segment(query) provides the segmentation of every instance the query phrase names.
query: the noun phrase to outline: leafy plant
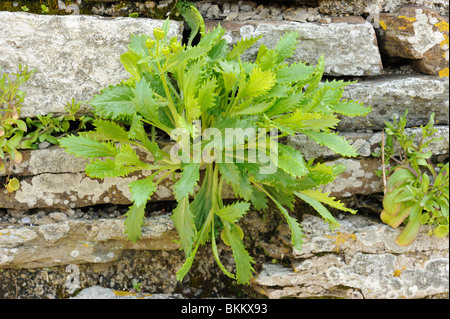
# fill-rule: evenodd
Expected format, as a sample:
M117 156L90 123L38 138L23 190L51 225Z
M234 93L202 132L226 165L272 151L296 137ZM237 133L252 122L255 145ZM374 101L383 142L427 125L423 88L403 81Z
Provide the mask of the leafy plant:
M131 182L129 186L133 203L126 214L125 231L130 240L136 241L140 238L146 204L163 180L177 172L181 172L173 187L173 193L178 205L173 212L172 218L179 235L180 246L186 257L185 263L177 273L177 279L182 280L190 269L199 247L210 241L217 264L227 276L236 279L238 283L248 283L253 273L253 260L246 250L243 240L244 234L238 223L250 209L251 204L258 210L267 208L269 199L275 204L291 229L293 247L301 250L303 233L299 223L289 212L298 198L307 202L334 228L339 225L326 206L353 213L338 200L319 190L320 186L330 182L345 169L340 165L332 166L305 160L300 152L289 146L278 143L278 138L298 132L344 156L356 156L357 152L342 138L332 131L339 121L336 114L352 116L368 114L370 109L355 101L342 100L343 87L349 84L342 81L321 82L324 69L323 56L315 67L301 62L289 65L285 60L292 56L297 46L298 33L289 33L282 37L273 50L261 45L255 62L243 62L240 56L260 38L241 39L231 50L223 37L226 31L219 26L206 33L202 17L195 8L191 8L190 18L191 28L200 32L201 38L197 45L193 45L194 33L185 46L175 38L168 38L169 20L153 31L153 38L146 35L132 35L128 52L121 55L121 61L132 77L104 89L90 101L97 117L93 122L95 130L62 138L59 143L69 153L92 160L86 167L86 174L93 178L120 177L141 171L146 172L146 177ZM231 273L222 265L217 247L219 236L226 245L230 246L235 260L236 274ZM153 126L170 136L176 142L173 148L161 148L156 141L155 132ZM227 183L239 200L229 205L223 205L223 188ZM239 138L230 138L227 130L255 133ZM255 148L258 152L257 160L250 160ZM275 169L269 173L272 163Z
M14 74L15 78L11 78L8 74L2 73L0 80L0 171L5 171L5 165L4 160L8 155L15 164L19 164L23 161L23 156L20 150L25 149L37 149L40 143L46 141L52 144L59 144L57 137L54 135L62 136L68 132L71 127L71 122L78 122L78 127L70 131L76 131L86 128L86 124L92 121L92 117L86 115L80 116L76 116L82 102L76 102L72 99L72 103L67 103L66 109L67 113L57 117L52 114L44 116L38 114L36 119L29 118L23 119L20 118L22 104L26 95L25 91L20 90L20 86L26 82L37 70L28 71L28 67L23 68L19 63L19 72ZM9 173L6 180L6 188L10 193L15 191L20 187L20 183L16 178L10 179Z
M92 121L93 117L86 115L76 115L80 108L83 102L76 102L72 99L71 103L67 103L65 109L67 113L59 116L55 116L51 113L44 116L42 115L36 115L36 119L26 118L27 126L31 129L30 133L25 136L21 144L21 148L26 149L38 149L40 143L47 141L51 144L58 145L59 141L58 139L64 136L69 130L73 133L81 130L86 129L86 125ZM71 123L78 123L76 128L71 128Z
M416 134L407 134L406 128L408 109L404 114L400 119L394 118L393 123L385 122L386 126L385 131L387 135L385 145L382 145L384 155L384 162L393 164L386 174L388 178L385 184L385 194L383 200L383 210L380 216L383 222L395 228L403 223L406 225L396 240L397 244L404 246L411 244L416 238L421 224L428 224L430 228L430 234L434 233L438 237L445 237L449 231L449 163L434 165L431 160L432 152L424 150L433 142L439 139L432 136L438 131L434 127L434 112L430 117L429 122L425 127L421 126L421 136L416 143ZM399 145L401 149L399 156L394 154ZM383 154L379 153L374 155L379 156Z
M42 4L41 5L42 13L44 13L44 14L49 12L49 9L46 5Z
M25 83L36 70L28 71L28 67L23 68L19 63L19 72L12 74L16 79L12 78L7 74L2 72L0 79L0 171L4 171L5 167L4 161L6 156L9 154L11 160L18 164L22 162L22 155L19 151L18 148L25 132L27 131L27 126L25 122L19 118L21 109L26 93L18 88Z

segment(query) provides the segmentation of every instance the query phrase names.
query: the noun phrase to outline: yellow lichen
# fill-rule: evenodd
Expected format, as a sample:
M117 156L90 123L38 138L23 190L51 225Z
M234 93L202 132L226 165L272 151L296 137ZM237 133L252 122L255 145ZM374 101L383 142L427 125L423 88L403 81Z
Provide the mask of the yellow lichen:
M393 275L395 277L399 277L402 272L401 270L395 269Z
M405 19L410 22L412 22L417 21L415 17L410 17L412 18L404 16L399 16L398 19Z
M439 72L439 77L449 77L449 68L446 68L440 71Z
M117 296L135 296L136 294L137 293L133 293L126 291L121 291L113 290L114 294Z
M445 21L441 21L441 22L435 24L436 27L438 27L439 31L444 32L449 32L449 23Z
M386 31L387 29L386 25L384 21L379 21L379 23L382 29Z
M395 277L399 277L402 272L407 268L403 267L402 270L396 269L394 270L393 275Z
M356 241L356 235L354 234L343 233L337 232L337 234L336 236L332 236L328 235L326 237L330 239L334 239L334 244L336 247L336 251L339 252L339 246L343 244L348 240L351 239L354 241Z
M444 34L443 33L444 39L440 44L441 48L442 47L445 45L449 45L449 39L448 35Z

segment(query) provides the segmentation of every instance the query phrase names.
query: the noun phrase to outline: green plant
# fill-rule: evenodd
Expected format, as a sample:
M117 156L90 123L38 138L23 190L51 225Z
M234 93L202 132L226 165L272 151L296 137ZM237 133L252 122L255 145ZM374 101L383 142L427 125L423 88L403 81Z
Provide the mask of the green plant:
M51 113L44 116L42 115L36 115L36 119L26 118L27 127L32 130L22 139L21 148L26 149L39 149L39 143L47 141L51 144L58 145L59 143L59 138L65 136L69 130L73 133L81 130L86 129L86 125L92 121L93 117L86 115L76 115L80 108L83 101L76 102L73 98L70 104L68 101L65 109L67 113L59 116L55 116ZM78 123L76 128L71 128L71 123Z
M298 132L344 156L356 156L357 152L332 130L339 122L335 114L353 116L367 114L370 110L358 102L342 100L343 87L349 84L341 81L321 82L324 69L323 56L315 67L300 62L289 65L285 60L292 56L297 46L298 33L289 33L282 37L273 50L261 45L255 62L243 62L240 56L260 38L241 39L231 51L224 37L225 31L221 26L206 33L202 16L192 7L190 24L202 35L198 45L192 45L195 34L191 36L187 45L183 45L175 38L168 39L169 20L153 31L154 39L146 35L132 36L128 52L121 55L121 61L132 77L104 89L90 101L97 117L93 122L95 130L61 138L60 143L68 152L92 160L86 167L86 174L93 178L119 177L140 171L147 172L146 177L129 183L133 203L126 215L125 230L130 240L136 241L140 238L146 204L158 187L158 183L177 172L181 172L173 187L173 193L178 205L173 212L172 218L179 235L180 246L186 257L185 263L177 273L178 280L182 280L189 270L199 247L210 240L217 264L225 274L241 283L248 283L253 273L253 260L245 249L242 230L238 224L252 204L258 210L267 208L269 199L276 205L291 229L293 247L301 249L303 233L298 221L288 213L298 198L313 206L333 228L339 225L325 205L349 212L356 213L338 201L319 190L320 186L329 183L345 168L341 165L331 166L304 160L303 155L290 146L278 143L278 138ZM230 246L235 260L236 274L231 273L221 263L216 243L219 237L225 244ZM160 148L156 141L154 127L167 134L176 142L173 148ZM230 185L239 201L224 206L222 195L225 184ZM241 140L236 136L229 138L231 132L245 132ZM250 160L254 150L258 150L257 159Z
M57 117L50 114L43 116L38 114L36 119L29 118L23 119L20 118L22 104L26 95L25 91L20 90L20 86L26 82L37 70L28 71L28 67L23 68L19 63L19 72L13 74L16 78L11 78L8 74L2 73L0 79L0 171L5 171L5 165L4 161L7 155L16 164L20 164L23 159L22 153L19 151L25 149L37 149L40 143L46 141L52 144L59 144L58 140L55 135L61 137L69 131L77 131L86 128L86 124L92 120L92 117L86 115L76 116L82 102L76 102L72 99L72 103L67 103L66 109L67 113ZM10 171L5 181L8 192L13 192L20 187L20 183L16 178L10 179ZM78 123L78 128L71 128L71 123Z
M438 131L434 127L434 112L430 117L429 122L425 127L421 126L421 136L416 143L416 134L407 134L405 129L407 120L408 109L404 114L400 119L394 118L393 123L385 122L386 141L382 146L383 153L373 154L377 156L384 156L384 163L393 163L386 175L385 168L378 173L388 177L385 183L385 194L383 200L383 210L380 216L383 222L395 228L404 223L406 225L396 240L397 244L404 246L411 244L416 238L421 224L428 224L430 228L430 234L434 233L438 237L445 237L449 231L449 163L434 165L430 159L433 151L425 151L429 144L439 139L432 136ZM401 149L400 153L395 155L399 145Z
M25 83L36 70L28 71L28 67L23 68L19 63L19 72L11 74L16 78L12 78L5 73L2 73L0 79L0 172L5 169L4 159L9 153L11 160L18 164L22 162L22 155L18 150L24 134L27 130L27 126L25 122L20 119L21 106L26 94L27 93L19 89L21 85Z
M44 14L49 12L49 9L46 5L42 4L41 5L42 13L44 13Z

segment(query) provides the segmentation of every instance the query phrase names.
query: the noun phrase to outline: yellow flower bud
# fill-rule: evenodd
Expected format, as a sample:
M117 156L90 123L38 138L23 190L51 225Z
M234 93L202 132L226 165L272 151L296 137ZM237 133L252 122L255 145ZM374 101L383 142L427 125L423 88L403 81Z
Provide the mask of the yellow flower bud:
M161 50L161 53L164 55L169 55L171 52L170 48L168 46L164 46Z
M150 49L155 45L156 41L150 38L146 40L146 45L148 49Z
M162 40L165 36L165 31L160 28L157 28L153 29L153 34L156 40Z

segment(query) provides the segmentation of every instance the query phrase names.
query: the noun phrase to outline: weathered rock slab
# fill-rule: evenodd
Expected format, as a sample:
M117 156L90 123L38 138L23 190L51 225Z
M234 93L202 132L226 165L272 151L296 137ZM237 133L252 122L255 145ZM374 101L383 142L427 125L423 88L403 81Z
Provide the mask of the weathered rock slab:
M338 129L342 131L367 130L382 130L385 126L384 121L392 121L394 114L398 118L404 114L406 107L408 110L408 127L424 125L428 123L430 114L434 112L437 123L442 125L449 124L449 84L448 79L431 76L425 76L417 75L415 76L384 76L365 79L349 85L345 87L343 97L347 99L359 101L365 105L372 106L372 111L364 117L342 117Z
M174 241L178 238L172 221L168 215L162 215L146 218L142 231L142 239L134 243L128 240L125 232L124 219L107 219L87 220L77 219L37 226L29 226L13 225L5 227L0 225L0 268L35 268L50 267L60 265L92 263L106 263L119 260L125 250L176 250L180 247Z
M340 132L339 135L343 137L358 152L359 156L366 157L370 157L373 152L378 153L381 151L382 132L371 133L365 132ZM301 152L307 160L314 158L319 158L336 157L335 153L326 147L313 142L307 137L301 134L287 137L287 144L293 146ZM449 127L438 125L434 128L438 130L433 137L439 140L432 141L428 147L424 149L425 152L432 151L434 155L438 155L449 154ZM416 134L416 143L418 143L422 132L420 128L406 128L405 131L409 136ZM397 145L395 152L396 155L400 154L400 147Z
M88 101L103 88L109 85L117 83L129 77L128 73L120 62L120 55L127 51L127 47L131 34L150 34L154 28L161 27L164 21L160 20L128 18L104 18L96 16L72 15L67 16L45 15L37 15L25 13L0 12L0 66L3 72L10 74L18 71L19 63L37 71L21 89L27 92L21 115L23 117L33 117L38 114L59 113L66 113L64 106L74 98L77 101ZM172 21L168 37L181 36L183 27L181 22Z
M411 6L403 6L393 13L382 13L380 16L380 49L387 54L391 56L405 58L414 60L413 66L420 72L426 74L437 75L448 78L449 74L449 28L448 17L443 17L433 10L425 7Z
M266 22L262 21L234 22L224 21L220 23L227 30L226 37L232 45L242 38L264 36L253 47L248 50L245 56L246 59L255 59L259 46L263 44L270 48L274 48L280 38L287 32L298 31L300 41L294 55L294 61L301 61L316 64L322 54L325 58L325 73L329 75L341 76L346 75L352 76L377 75L382 73L382 65L377 43L375 32L371 24L359 17L349 17L347 18L335 18L330 24L289 22ZM207 21L207 27L211 28L218 23L211 21Z
M324 14L333 15L349 14L352 15L369 15L378 12L393 12L401 6L407 4L413 4L423 6L434 9L442 15L448 15L449 5L448 1L444 0L354 0L350 1L334 0L319 0L319 11Z
M93 287L86 288L82 290L74 297L69 299L181 299L184 297L179 294L161 294L139 293L133 293L126 291L119 291L112 289L99 286L91 286Z
M276 264L264 264L262 272L257 275L254 282L255 288L270 298L298 297L302 298L327 297L339 297L351 299L422 298L437 295L449 295L449 263L448 238L439 239L427 235L427 230L423 226L417 240L407 247L400 247L395 244L395 239L401 231L357 215L339 220L341 227L333 232L320 218L307 215L301 223L305 233L303 249L292 261L292 269Z

